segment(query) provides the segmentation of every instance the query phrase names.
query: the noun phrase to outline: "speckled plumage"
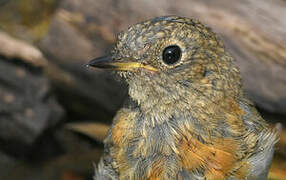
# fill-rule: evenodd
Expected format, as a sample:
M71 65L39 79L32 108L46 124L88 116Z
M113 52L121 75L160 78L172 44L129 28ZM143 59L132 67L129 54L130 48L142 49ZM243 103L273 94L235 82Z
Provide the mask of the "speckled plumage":
M129 179L136 180L151 179L183 179L209 179L266 179L268 171L272 158L274 145L276 141L276 134L259 115L251 102L245 98L242 88L239 72L235 66L232 57L225 51L222 41L207 27L195 20L191 19L173 16L160 17L131 26L128 30L119 34L118 39L112 54L112 66L104 64L99 65L95 63L95 67L114 68L128 82L130 99L118 112L106 139L104 154L95 172L95 179ZM162 60L162 52L164 48L171 45L178 45L182 51L180 62L170 65L165 64ZM127 64L131 62L137 64Z

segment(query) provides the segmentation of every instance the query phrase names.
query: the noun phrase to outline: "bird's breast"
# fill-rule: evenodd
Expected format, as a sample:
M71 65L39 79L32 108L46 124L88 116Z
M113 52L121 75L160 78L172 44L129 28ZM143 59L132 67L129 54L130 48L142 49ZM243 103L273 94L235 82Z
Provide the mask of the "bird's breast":
M245 177L248 172L248 163L245 161L239 161L240 156L236 153L240 151L239 143L235 140L231 138L213 138L212 142L204 143L197 139L191 132L184 128L184 125L181 126L171 121L165 121L154 126L147 125L143 122L147 121L143 115L138 112L127 109L122 109L117 115L113 126L111 130L111 135L114 145L111 149L111 154L116 162L120 176L129 177L133 177L130 179L136 179L136 177L145 177L145 179L168 179L171 177L182 177L187 175L191 178L197 172L196 176L206 177L208 179L225 179L235 169L237 178ZM192 126L185 123L185 127Z

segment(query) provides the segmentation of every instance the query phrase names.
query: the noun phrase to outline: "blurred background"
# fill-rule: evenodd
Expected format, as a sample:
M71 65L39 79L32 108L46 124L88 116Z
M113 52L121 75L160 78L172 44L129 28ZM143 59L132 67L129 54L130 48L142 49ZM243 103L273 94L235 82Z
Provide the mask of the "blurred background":
M93 166L98 160L103 149L103 140L114 115L127 95L126 85L117 80L111 74L98 70L85 68L84 64L94 57L103 55L110 50L115 40L115 34L135 23L157 16L166 15L177 15L195 18L210 26L223 40L227 48L236 59L242 74L245 89L265 119L280 131L280 140L276 147L276 152L269 179L286 180L286 23L286 0L221 0L217 1L201 0L155 0L127 0L123 1L111 0L0 0L0 180L92 180Z

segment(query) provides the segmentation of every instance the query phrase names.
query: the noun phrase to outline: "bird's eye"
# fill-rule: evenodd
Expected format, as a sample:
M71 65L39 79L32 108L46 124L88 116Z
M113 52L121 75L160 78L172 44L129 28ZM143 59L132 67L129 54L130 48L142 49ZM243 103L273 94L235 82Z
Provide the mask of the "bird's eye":
M181 51L180 47L176 45L172 45L167 47L163 50L163 55L162 53L164 63L168 64L166 65L170 65L174 64L180 60L182 52Z

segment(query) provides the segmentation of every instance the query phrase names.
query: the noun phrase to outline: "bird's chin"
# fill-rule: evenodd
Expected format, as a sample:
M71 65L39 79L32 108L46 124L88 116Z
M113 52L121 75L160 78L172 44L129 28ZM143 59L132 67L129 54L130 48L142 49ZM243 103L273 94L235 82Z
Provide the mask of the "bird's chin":
M128 71L118 71L117 74L122 78L126 80L130 79L130 78L134 77L134 72Z
M137 69L132 71L117 71L117 74L119 74L119 76L127 80L133 79L137 77L137 78L140 77L149 76L153 76L156 72L146 69L140 68L141 69Z

